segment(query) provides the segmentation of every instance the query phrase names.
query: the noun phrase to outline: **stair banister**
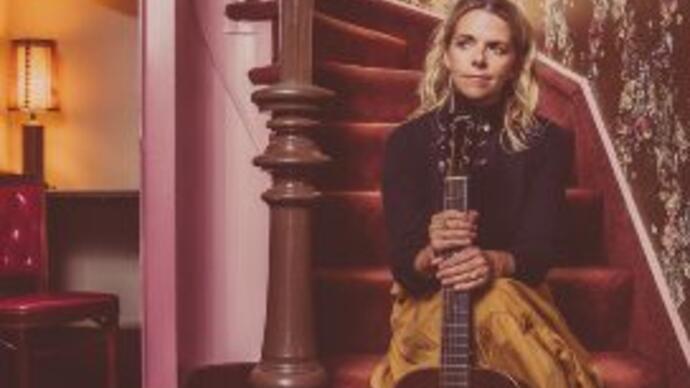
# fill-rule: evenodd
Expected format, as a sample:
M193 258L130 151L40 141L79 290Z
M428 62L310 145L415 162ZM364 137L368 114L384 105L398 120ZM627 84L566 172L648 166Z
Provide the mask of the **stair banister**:
M309 179L313 170L329 160L307 134L321 123L314 116L334 93L312 85L312 30L313 0L281 0L280 5L280 83L260 90L252 94L252 100L263 111L271 111L272 116L267 125L273 132L270 142L265 151L254 159L254 163L271 174L273 179L272 186L261 196L270 208L269 284L266 321L261 360L251 373L250 382L255 387L322 387L326 385L326 373L316 358L311 289L311 207L320 195Z

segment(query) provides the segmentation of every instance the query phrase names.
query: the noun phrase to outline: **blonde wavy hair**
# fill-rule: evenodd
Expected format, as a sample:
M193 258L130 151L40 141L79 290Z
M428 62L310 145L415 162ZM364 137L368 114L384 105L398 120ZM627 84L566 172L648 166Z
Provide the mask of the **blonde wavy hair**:
M480 9L496 15L508 23L511 31L513 46L517 53L516 62L517 75L507 86L508 92L502 137L503 145L514 151L528 149L531 129L535 126L535 112L539 91L534 72L533 65L536 55L536 46L533 29L521 8L511 0L459 0L435 32L425 60L423 76L418 88L420 99L420 105L411 116L415 117L444 105L450 97L452 88L449 71L443 61L444 53L449 49L457 23L463 15L473 10Z

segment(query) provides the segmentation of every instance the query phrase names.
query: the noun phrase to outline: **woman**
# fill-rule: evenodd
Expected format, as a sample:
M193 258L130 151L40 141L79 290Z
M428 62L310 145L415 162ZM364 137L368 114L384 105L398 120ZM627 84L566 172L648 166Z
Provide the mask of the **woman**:
M441 310L440 286L469 291L475 295L473 309L475 363L505 373L533 388L598 387L599 383L590 367L587 353L569 331L541 284L550 265L560 257L563 237L561 222L568 167L569 144L565 131L534 115L538 92L532 69L535 47L532 29L522 12L509 0L459 0L437 32L426 60L425 72L420 88L421 104L414 118L397 128L388 140L384 164L383 199L393 263L395 301L391 320L393 335L388 353L371 376L372 387L391 387L404 375L418 368L438 365ZM442 211L442 181L448 167L448 142L452 126L467 125L468 117L473 127L483 130L485 139L476 149L470 175L469 212ZM454 252L444 260L439 252Z

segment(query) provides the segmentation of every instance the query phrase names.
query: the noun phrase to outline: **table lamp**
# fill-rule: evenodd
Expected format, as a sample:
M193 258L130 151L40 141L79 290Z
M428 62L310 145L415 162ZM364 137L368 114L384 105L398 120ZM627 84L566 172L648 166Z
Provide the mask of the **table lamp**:
M11 50L12 60L11 67L12 75L10 79L12 83L12 91L10 95L10 110L18 110L26 113L28 120L22 123L23 173L44 180L43 124L37 120L37 114L44 112L58 109L58 103L55 85L56 77L56 63L55 58L56 44L54 40L38 39L16 39L11 41Z

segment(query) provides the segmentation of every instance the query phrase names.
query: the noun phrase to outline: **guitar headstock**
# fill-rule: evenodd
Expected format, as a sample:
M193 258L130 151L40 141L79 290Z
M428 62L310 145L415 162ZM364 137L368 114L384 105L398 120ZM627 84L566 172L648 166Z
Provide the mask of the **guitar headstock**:
M487 163L486 155L478 152L488 141L491 130L490 124L486 122L479 122L468 114L458 114L449 122L448 127L449 133L447 139L448 154L445 162L447 167L445 172L446 176L463 175L468 175L472 169L483 166Z

